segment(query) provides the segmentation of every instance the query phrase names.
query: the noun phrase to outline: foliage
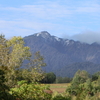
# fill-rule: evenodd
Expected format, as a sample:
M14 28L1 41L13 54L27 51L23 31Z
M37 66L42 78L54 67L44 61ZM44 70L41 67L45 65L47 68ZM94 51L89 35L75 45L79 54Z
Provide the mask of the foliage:
M52 100L71 100L71 96L60 94L56 94L58 95L54 96Z
M16 78L18 74L18 70L16 70L20 68L22 64L25 59L30 59L28 58L32 55L31 54L29 50L29 47L25 47L24 44L23 38L19 37L13 37L12 39L8 40L6 40L4 35L0 35L0 69L4 71L5 73L5 77L7 81L5 82L7 86L8 85L10 87L16 84Z
M52 72L48 73L46 73L45 72L44 77L40 82L45 83L54 83L56 79L56 75Z
M0 63L1 67L0 68L1 69L5 72L5 77L8 81L5 82L7 86L8 85L10 87L14 86L17 82L17 80L21 80L22 79L30 81L30 82L39 81L43 78L43 73L41 68L42 66L46 66L45 62L44 64L44 59L40 54L40 52L36 52L34 55L34 58L32 59L30 51L29 52L30 48L25 46L24 47L24 43L23 38L19 37L13 37L12 39L8 40L7 41L3 35L1 35L0 38L0 58L1 56ZM29 62L26 69L19 70L22 65L24 60L26 60L27 58Z
M44 64L44 59L40 54L40 52L36 52L34 55L34 56L33 60L32 58L30 58L28 63L26 67L26 69L20 69L19 72L19 76L16 78L20 81L21 80L25 80L29 82L36 82L37 81L38 82L45 77L44 76L43 74L45 73L42 71L42 67L46 66L45 62Z
M0 68L1 70L5 70L7 68L5 68L7 64L8 56L9 48L7 46L7 41L4 36L5 35L0 35Z
M89 78L84 78L87 80L82 81L84 80L81 81L80 77L76 76L78 75L76 73L73 79L75 81L72 81L71 85L66 89L66 93L68 93L74 97L74 95L76 99L74 100L99 100L100 98L98 94L100 93L100 79L99 77L97 81L93 81ZM81 71L77 72L80 73L80 72ZM86 74L85 77L87 76Z
M77 82L77 84L83 83L86 82L87 79L89 79L89 75L86 71L82 70L83 71L78 70L75 74L72 81L72 84L76 82Z
M41 67L47 66L46 65L46 63L44 61L43 55L42 57L39 51L37 51L34 55L33 59L31 59L33 58L29 59L28 67L35 68L39 71L37 72L41 72Z
M77 95L78 95L79 92L80 94L80 89L82 91L80 87L80 84L82 84L86 82L89 78L89 74L85 71L84 70L82 71L78 70L75 74L71 83L71 85L67 90L70 94Z
M37 80L37 82L41 80L43 77L43 73L39 73L36 68L32 68L31 70L27 69L23 69L19 71L19 77L17 77L19 81L24 80L28 81L29 82L36 82Z
M97 72L92 75L92 81L93 81L97 80L100 75L100 71Z
M5 75L4 71L0 70L0 100L11 100L9 99L15 100L15 97L9 94L9 87L8 87L3 83L6 81L5 78L4 73Z
M31 55L30 50L29 52L30 48L29 47L25 47L24 44L23 38L19 37L13 37L12 39L8 40L7 45L10 49L9 57L10 55L9 60L9 66L13 66L16 70L17 67L17 69L21 67L22 64L25 59L29 59Z
M56 79L56 83L70 83L72 79L68 77L57 77Z
M44 92L44 90L50 88L45 85L36 83L37 82L33 83L27 83L27 81L19 81L17 86L16 87L11 89L10 93L18 98L22 100L50 100L52 96L53 95Z

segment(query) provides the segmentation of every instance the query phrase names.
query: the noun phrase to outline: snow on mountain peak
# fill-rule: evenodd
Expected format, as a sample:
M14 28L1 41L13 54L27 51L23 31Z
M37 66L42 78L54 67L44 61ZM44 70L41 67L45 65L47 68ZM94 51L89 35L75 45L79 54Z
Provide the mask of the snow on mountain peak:
M60 41L60 38L59 38L55 36L54 38L58 41Z
M40 36L44 38L46 38L50 37L50 35L47 31L43 31L35 34L36 36Z
M67 45L70 44L70 40L66 40L65 42Z

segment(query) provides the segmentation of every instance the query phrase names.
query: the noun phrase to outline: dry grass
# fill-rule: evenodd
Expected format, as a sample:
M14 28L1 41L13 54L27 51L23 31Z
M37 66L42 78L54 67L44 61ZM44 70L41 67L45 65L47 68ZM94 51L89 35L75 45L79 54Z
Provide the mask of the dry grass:
M62 93L65 92L66 88L70 85L68 83L64 83L62 84L50 84L50 89L54 92Z

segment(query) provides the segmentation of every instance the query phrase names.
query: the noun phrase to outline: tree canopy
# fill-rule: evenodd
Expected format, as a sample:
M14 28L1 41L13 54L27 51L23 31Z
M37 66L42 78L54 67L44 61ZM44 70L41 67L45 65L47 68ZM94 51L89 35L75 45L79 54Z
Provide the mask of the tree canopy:
M43 60L45 59L40 55L40 52L36 52L34 58L31 57L32 55L30 51L30 48L26 46L24 46L24 41L22 37L14 37L8 40L6 39L4 35L0 35L0 69L4 71L6 75L5 76L6 80L7 78L6 84L10 86L13 86L16 82L19 76L24 78L24 79L28 79L29 80L29 76L31 81L34 80L35 82L36 78L38 81L41 77L42 79L42 73L41 66L45 66L46 65ZM24 60L26 60L26 59L30 62L27 64L27 68L22 70L23 71L19 71L21 70L22 63L23 65Z

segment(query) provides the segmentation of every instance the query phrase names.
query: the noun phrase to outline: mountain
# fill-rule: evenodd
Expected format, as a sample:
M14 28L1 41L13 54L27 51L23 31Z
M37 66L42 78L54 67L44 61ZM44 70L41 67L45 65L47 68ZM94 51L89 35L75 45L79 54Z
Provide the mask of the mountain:
M36 51L40 51L41 55L43 55L44 58L47 65L44 69L47 72L53 72L58 76L67 76L72 77L73 75L78 69L83 70L83 69L89 71L91 74L99 70L100 70L100 52L100 44L96 43L90 44L84 43L80 43L82 42L67 39L59 38L55 36L50 35L47 31L41 31L43 32L36 33L32 35L24 37L25 45L30 47L32 53L35 53Z

